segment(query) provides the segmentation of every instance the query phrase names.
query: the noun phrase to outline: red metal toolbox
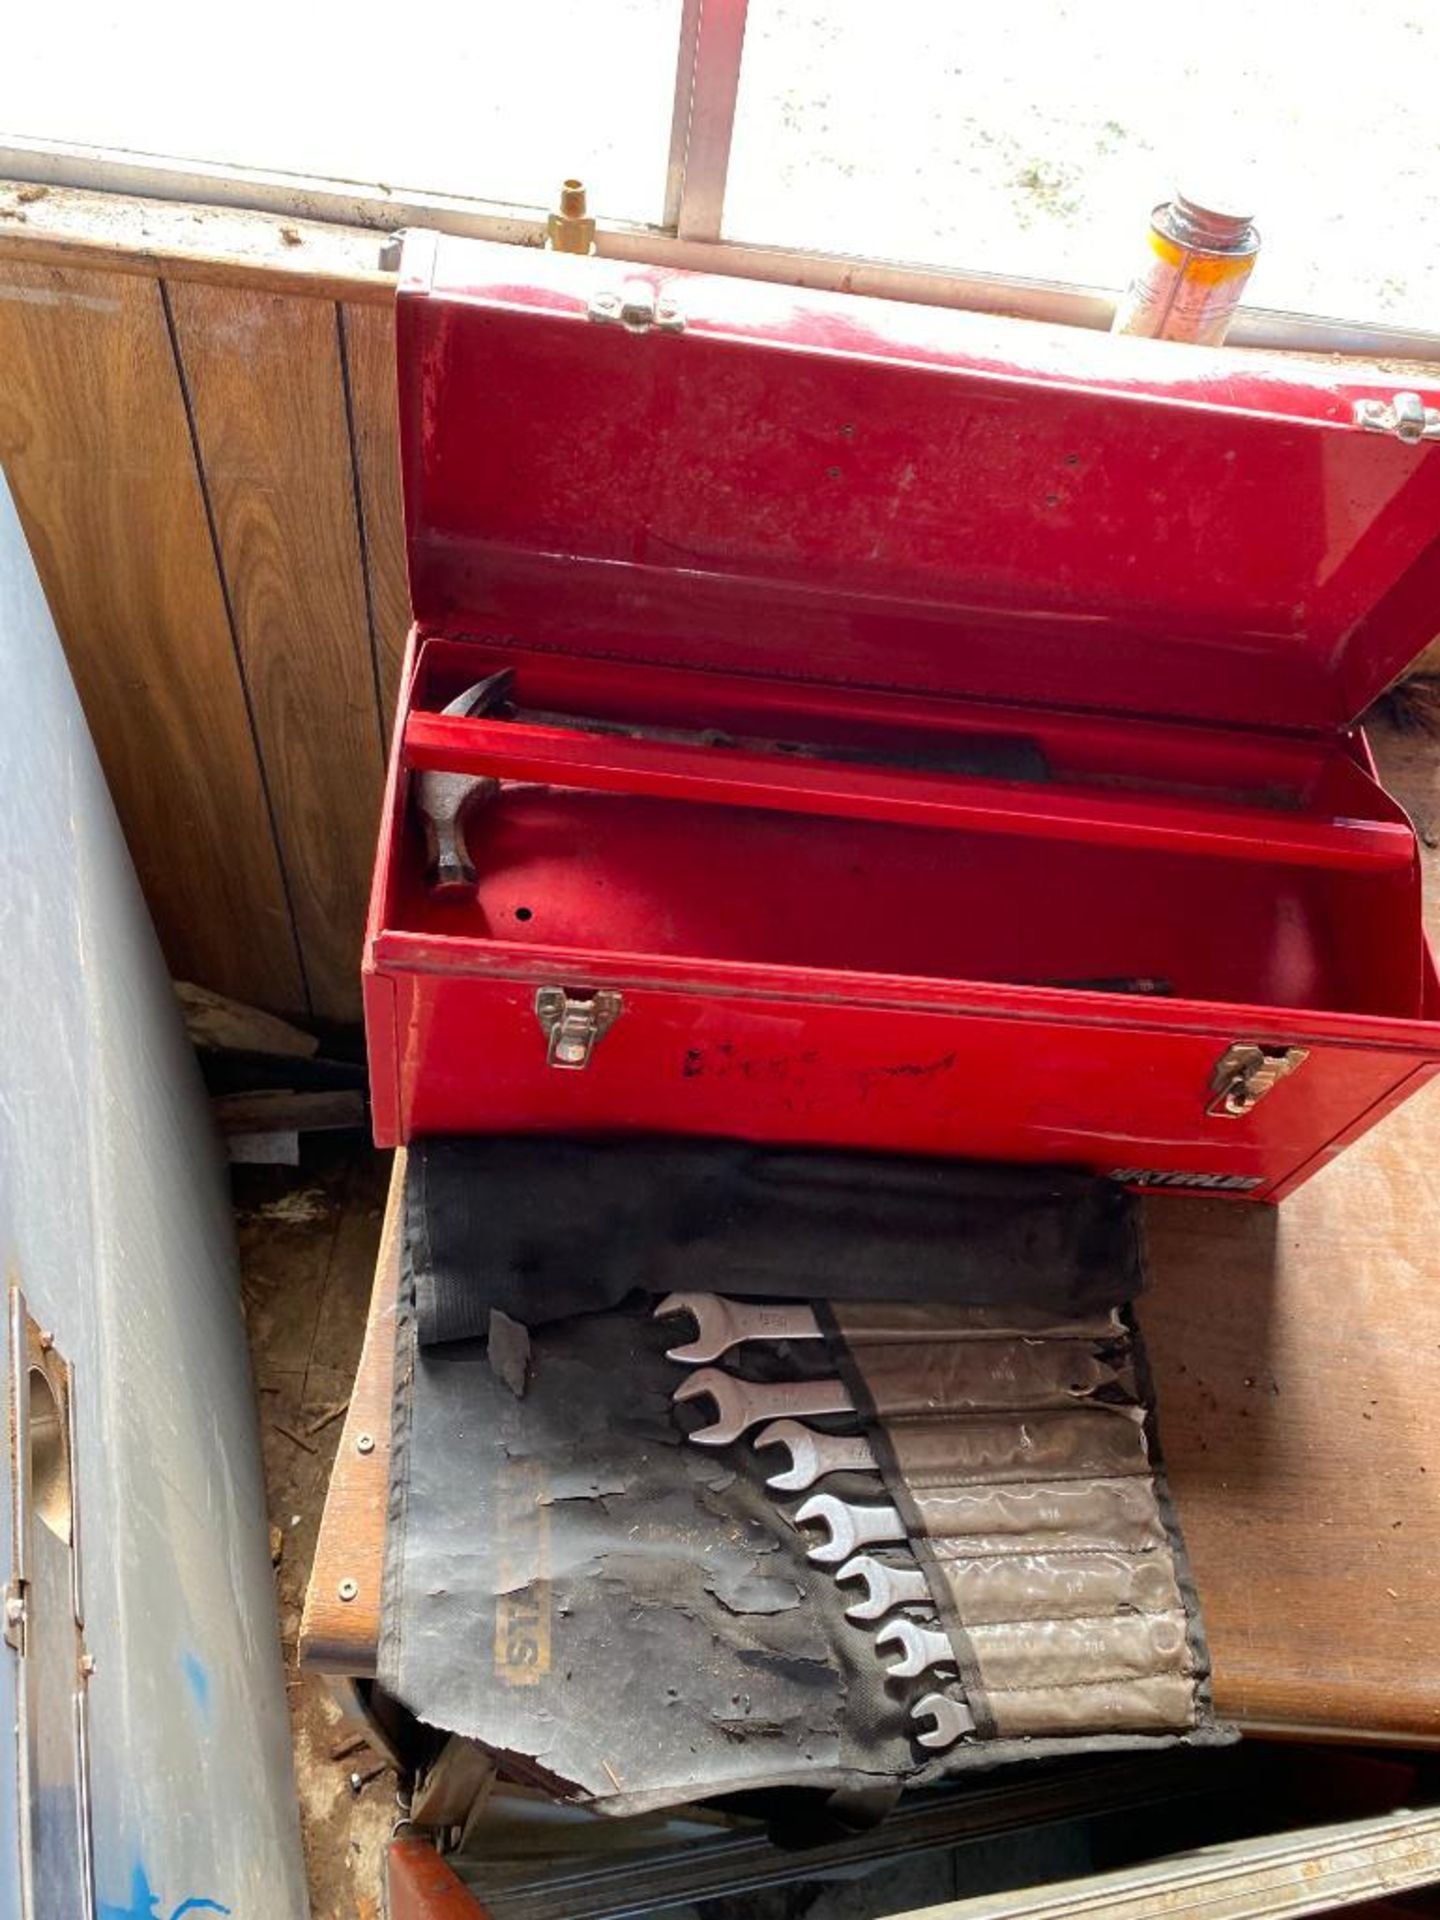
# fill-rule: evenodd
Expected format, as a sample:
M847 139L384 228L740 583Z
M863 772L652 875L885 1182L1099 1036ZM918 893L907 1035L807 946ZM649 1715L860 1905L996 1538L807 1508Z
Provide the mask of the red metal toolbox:
M1440 627L1439 399L1372 368L1185 347L744 281L420 235L407 246L399 302L400 411L413 610L364 960L376 1134L383 1144L438 1132L643 1130L1077 1165L1146 1185L1202 1186L1278 1199L1440 1065L1440 986L1424 939L1414 830L1377 781L1355 719ZM441 864L423 823L464 798L462 875Z

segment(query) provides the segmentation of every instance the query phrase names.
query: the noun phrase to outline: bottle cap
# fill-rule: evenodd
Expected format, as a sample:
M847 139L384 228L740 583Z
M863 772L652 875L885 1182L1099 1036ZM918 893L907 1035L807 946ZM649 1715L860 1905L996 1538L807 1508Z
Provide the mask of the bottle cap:
M1257 244L1250 212L1238 210L1249 205L1248 198L1218 194L1208 186L1205 194L1177 191L1168 205L1169 222L1178 237L1191 244L1210 249L1243 251Z

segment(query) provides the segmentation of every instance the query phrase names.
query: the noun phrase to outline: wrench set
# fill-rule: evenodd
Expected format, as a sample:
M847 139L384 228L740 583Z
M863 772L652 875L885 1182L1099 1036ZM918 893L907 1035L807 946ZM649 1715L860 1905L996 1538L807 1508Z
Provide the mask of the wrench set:
M817 1530L806 1557L853 1594L844 1611L855 1626L873 1630L877 1664L891 1683L918 1682L910 1716L917 1746L939 1752L982 1734L1025 1739L1072 1732L1183 1732L1199 1720L1196 1665L1168 1526L1154 1481L1129 1331L1116 1312L1067 1321L1035 1313L898 1302L833 1302L829 1308L856 1390L836 1376L750 1381L716 1363L746 1342L802 1342L824 1337L816 1312L806 1303L771 1304L682 1291L661 1299L655 1316L690 1315L695 1333L667 1356L691 1369L672 1397L680 1404L708 1398L714 1415L688 1438L709 1449L748 1439L757 1453L784 1456L765 1484L779 1496L805 1496L786 1515L796 1530ZM841 1497L821 1484L832 1474L872 1476L875 1498ZM925 1538L927 1567L917 1561L912 1529ZM946 1621L959 1622L963 1659ZM838 1429L806 1422L845 1419Z
M826 1475L838 1472L881 1474L870 1440L859 1431L834 1432L806 1426L800 1416L856 1414L853 1399L841 1380L829 1378L759 1383L744 1380L711 1363L746 1341L802 1341L823 1337L813 1310L801 1302L777 1306L734 1300L713 1294L677 1293L665 1297L655 1310L657 1317L686 1313L695 1321L695 1337L667 1351L670 1360L700 1368L686 1377L672 1397L679 1404L707 1395L715 1406L712 1422L688 1435L693 1443L708 1447L731 1444L758 1426L751 1444L758 1450L785 1447L791 1465L767 1478L767 1486L780 1493L805 1492ZM935 1619L927 1579L917 1565L895 1566L860 1551L869 1546L903 1547L909 1538L905 1522L893 1504L856 1504L823 1492L811 1494L793 1513L794 1525L823 1524L826 1537L807 1549L812 1564L834 1569L836 1581L864 1580L866 1597L847 1609L847 1618L864 1626L903 1606L925 1607L928 1625L903 1614L885 1623L875 1635L876 1648L897 1642L901 1656L885 1669L893 1681L925 1675L930 1683L910 1707L917 1745L929 1750L946 1750L974 1730L973 1716L958 1692L958 1676L948 1635Z

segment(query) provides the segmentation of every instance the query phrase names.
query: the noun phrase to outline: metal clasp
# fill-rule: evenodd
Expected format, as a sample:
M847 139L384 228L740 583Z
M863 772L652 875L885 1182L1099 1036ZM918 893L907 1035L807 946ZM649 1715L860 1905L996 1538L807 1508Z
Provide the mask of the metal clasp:
M625 283L622 289L601 291L592 296L587 307L587 318L599 324L618 325L628 332L640 334L656 331L679 334L685 327L685 317L673 300L658 297L653 286L644 280L635 279Z
M24 1582L17 1577L7 1583L4 1590L3 1638L6 1645L22 1655L25 1651L24 1634L27 1612Z
M573 994L560 987L545 987L536 992L535 1013L548 1041L547 1066L577 1072L588 1067L595 1046L618 1017L623 1005L621 993L610 989L587 994Z
M12 1564L3 1592L5 1644L15 1652L15 1722L10 1738L18 1740L18 1810L20 1911L26 1915L91 1915L95 1911L91 1852L88 1708L86 1685L95 1664L85 1648L79 1558L79 1523L72 1372L53 1335L33 1318L17 1285L9 1293L8 1407L9 1459L13 1503Z
M1396 393L1390 403L1375 398L1356 401L1353 410L1354 422L1363 429L1386 433L1408 444L1440 439L1440 409L1426 406L1418 394L1411 392Z
M1212 1116L1236 1119L1246 1117L1280 1080L1297 1070L1308 1057L1308 1050L1294 1046L1281 1048L1265 1047L1255 1043L1233 1043L1216 1064L1211 1081L1212 1098L1205 1111Z

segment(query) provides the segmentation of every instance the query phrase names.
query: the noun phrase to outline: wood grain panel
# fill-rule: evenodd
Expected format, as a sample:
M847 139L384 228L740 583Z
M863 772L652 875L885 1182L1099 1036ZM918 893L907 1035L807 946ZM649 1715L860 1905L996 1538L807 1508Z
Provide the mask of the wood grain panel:
M328 220L262 213L247 205L188 204L180 200L148 198L122 190L107 191L0 180L0 263L20 259L75 268L138 274L171 282L181 279L289 291L393 307L395 274L380 267L381 233Z
M341 308L350 379L353 436L361 499L382 714L387 730L392 723L398 699L399 677L410 613L400 476L395 357L395 307L353 304Z
M382 758L335 307L329 301L178 282L170 291L175 329L278 832L313 1010L328 1019L353 1020L360 1014L359 969L364 912L375 842Z
M305 999L271 822L211 542L159 287L155 280L8 261L0 270L0 450L171 972L280 1011L304 1008Z

